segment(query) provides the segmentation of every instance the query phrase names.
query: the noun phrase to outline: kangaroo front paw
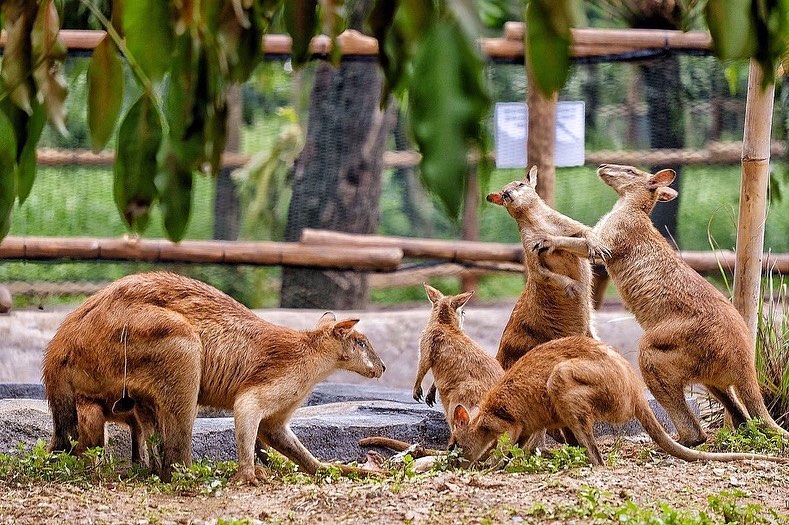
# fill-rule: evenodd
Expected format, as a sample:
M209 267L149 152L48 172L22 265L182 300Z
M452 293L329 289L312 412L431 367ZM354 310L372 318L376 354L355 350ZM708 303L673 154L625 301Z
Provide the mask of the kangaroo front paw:
M423 392L421 386L418 386L414 388L413 393L413 399L417 401L421 401L422 399Z
M582 289L580 283L575 282L568 284L565 288L565 292L567 297L571 298L581 293Z
M436 399L436 392L435 390L430 390L425 398L425 402L429 407L433 407L435 403Z
M549 239L540 239L534 243L531 249L539 254L543 254L547 251L552 250L553 246L553 242Z

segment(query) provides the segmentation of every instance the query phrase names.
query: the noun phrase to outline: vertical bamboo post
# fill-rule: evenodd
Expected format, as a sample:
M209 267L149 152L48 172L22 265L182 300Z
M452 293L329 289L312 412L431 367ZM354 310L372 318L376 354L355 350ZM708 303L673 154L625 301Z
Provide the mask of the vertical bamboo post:
M528 89L527 96L528 118L527 147L527 161L526 174L535 163L538 168L538 175L537 192L549 206L554 206L555 176L555 164L554 160L556 123L556 109L558 94L554 94L549 98L544 97L535 84L527 66Z
M741 182L734 277L733 303L744 319L754 342L756 337L758 308L761 298L760 291L762 260L769 174L770 144L774 91L774 84L762 88L763 72L760 65L752 58L750 64L743 142Z

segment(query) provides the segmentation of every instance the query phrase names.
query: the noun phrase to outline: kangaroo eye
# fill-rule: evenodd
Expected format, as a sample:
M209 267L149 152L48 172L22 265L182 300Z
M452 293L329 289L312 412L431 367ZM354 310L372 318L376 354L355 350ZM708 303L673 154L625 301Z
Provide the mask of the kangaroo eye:
M360 339L357 343L361 348L366 349L367 347L367 345L365 341L361 340Z
M523 182L519 182L518 185L518 187L524 187L527 185Z

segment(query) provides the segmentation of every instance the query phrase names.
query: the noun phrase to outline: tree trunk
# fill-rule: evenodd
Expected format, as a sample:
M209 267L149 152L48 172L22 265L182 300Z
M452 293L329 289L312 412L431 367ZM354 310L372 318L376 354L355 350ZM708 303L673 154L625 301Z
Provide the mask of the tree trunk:
M236 186L230 175L233 169L229 168L221 168L216 181L216 191L214 203L214 223L213 238L217 240L237 240L239 236L241 220L241 211L240 200L236 191ZM227 96L228 113L227 122L227 135L225 151L232 152L238 152L240 147L240 131L242 124L242 102L240 86L234 85L228 89Z
M655 59L641 66L644 79L649 124L650 148L683 148L685 143L683 92L680 77L680 66L678 57L674 55ZM655 226L670 242L677 241L677 217L681 195L678 199L664 203L660 203L652 213L652 219ZM677 177L670 187L679 189L681 170L681 165L652 166L652 172L669 167L676 171Z
M377 65L372 61L348 60L336 68L326 63L317 63L310 103L306 142L295 166L293 189L285 235L287 241L297 241L304 227L328 229L354 233L374 233L378 227L384 141L389 125L387 115L379 110L381 83ZM366 307L368 291L366 274L291 268L282 268L281 307L298 308L357 309Z

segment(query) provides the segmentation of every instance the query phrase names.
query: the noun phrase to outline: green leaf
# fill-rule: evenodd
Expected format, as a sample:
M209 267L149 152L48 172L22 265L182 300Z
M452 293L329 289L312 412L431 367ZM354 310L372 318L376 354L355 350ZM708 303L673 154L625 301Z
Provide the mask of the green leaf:
M124 69L118 50L111 38L107 35L94 50L87 72L88 88L88 99L87 116L88 126L93 152L99 152L105 147L116 125L122 104L124 89Z
M198 40L193 38L189 32L177 37L175 51L163 102L169 126L169 146L178 156L181 162L192 169L198 169L203 160L205 118L207 107L210 103L207 92L207 83L205 78L207 65Z
M526 25L525 44L528 66L537 86L544 95L550 96L564 86L569 75L570 67L570 37L569 26L557 29L557 25L563 21L568 23L570 18L555 17L551 18L551 12L547 11L541 1L530 1L526 10Z
M159 0L135 0L124 2L123 6L122 23L125 35L127 50L150 80L155 82L161 80L165 73L170 67L174 43L171 8L171 2Z
M116 161L114 167L114 195L116 204L127 225L135 232L143 232L148 223L150 206L157 197L155 178L157 171L157 154L162 140L162 125L149 94L143 94L128 111L121 123L118 134Z
M162 212L164 229L169 239L175 242L182 240L185 233L191 211L193 174L191 169L184 165L179 160L174 152L170 151L165 158L165 170L157 180L159 184L160 204Z
M40 137L47 119L45 108L34 99L32 108L34 113L26 120L25 138L24 143L20 143L21 149L18 153L18 166L17 171L18 185L17 192L20 206L27 199L34 183L37 167L36 148Z
M467 161L470 143L475 142L480 146L484 145L480 138L482 134L481 123L489 107L489 100L482 76L482 61L474 48L455 22L450 19L439 19L426 34L414 59L413 78L420 80L412 84L409 91L410 119L413 134L422 155L420 171L423 182L427 189L436 195L451 218L458 218L464 195L463 189L469 168Z
M0 239L6 235L10 228L10 224L14 201L16 197L16 180L17 180L16 169L17 143L13 125L4 111L0 111Z
M716 56L723 60L730 60L743 59L753 56L756 52L758 44L754 16L752 12L752 0L708 0L705 9L705 13Z
M4 90L11 90L10 99L20 108L28 114L32 113L31 100L34 90L30 77L31 69L31 49L30 34L36 14L37 3L24 0L9 0L2 3L2 12L6 36L6 42L3 53L2 69L0 75L4 84Z
M261 8L258 3L254 3L248 15L249 26L241 28L240 33L234 47L234 58L231 68L230 78L236 82L243 82L247 80L255 68L263 58L263 54L261 49L262 43L262 38L268 23Z
M284 3L284 20L286 28L292 39L292 48L291 55L294 68L300 67L306 63L310 56L310 44L312 37L316 34L318 17L316 12L317 6L317 0L289 0Z
M62 63L67 55L67 49L58 36L60 28L59 16L56 8L52 0L42 0L31 33L31 53L33 62L37 65L33 71L33 75L38 91L39 100L43 100L49 120L55 128L64 136L69 136L65 125L66 115L65 99L68 93L67 84L62 71Z

